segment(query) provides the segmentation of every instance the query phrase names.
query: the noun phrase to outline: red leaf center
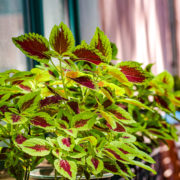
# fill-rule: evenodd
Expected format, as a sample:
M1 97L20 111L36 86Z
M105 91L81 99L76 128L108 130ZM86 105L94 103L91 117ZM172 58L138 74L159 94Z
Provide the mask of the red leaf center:
M62 143L68 147L70 147L71 144L70 139L71 138L63 138L62 141Z
M110 152L112 154L113 154L114 157L119 160L123 160L116 152L108 148L105 149Z
M63 168L65 172L66 171L72 178L72 174L70 164L69 165L68 161L64 160L60 160L60 168Z
M37 116L35 117L31 120L31 123L35 124L33 125L38 125L42 127L46 127L51 125L50 124L46 122L46 121L43 117Z
M17 122L21 119L21 116L14 114L12 114L12 119L14 123Z
M142 82L144 81L146 77L138 70L134 67L122 66L120 66L121 70L121 72L125 74L126 78L131 82L135 82L139 83L137 82Z
M32 147L27 147L35 150L38 152L45 151L43 150L48 150L46 146L44 145L37 145L39 144L36 145Z
M86 120L81 120L76 122L75 125L76 128L81 127L82 127L86 124L87 124L88 119Z
M99 162L97 159L93 158L92 157L91 161L93 164L95 168L96 169L97 169Z
M18 144L22 144L27 138L26 138L22 135L18 134L20 135L17 135L16 140L15 140Z

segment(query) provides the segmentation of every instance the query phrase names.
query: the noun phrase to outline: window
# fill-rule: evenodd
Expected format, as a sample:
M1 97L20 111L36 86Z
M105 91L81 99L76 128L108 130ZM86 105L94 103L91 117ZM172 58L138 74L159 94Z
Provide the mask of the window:
M43 3L44 21L44 33L46 38L49 38L50 32L52 28L55 24L58 25L63 21L66 24L68 24L68 16L67 1L63 0L55 0L51 1L47 0L44 0Z
M4 71L8 69L16 68L20 70L25 70L26 68L26 59L24 55L18 50L17 49L12 42L11 38L14 37L21 35L24 31L23 18L22 0L0 0L0 50L0 72Z

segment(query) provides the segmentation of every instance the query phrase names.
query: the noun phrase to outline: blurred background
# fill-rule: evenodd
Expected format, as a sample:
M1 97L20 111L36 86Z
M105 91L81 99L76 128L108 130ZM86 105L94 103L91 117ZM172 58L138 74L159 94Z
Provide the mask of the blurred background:
M8 69L16 68L20 70L25 70L30 69L36 65L34 61L27 58L16 48L12 42L11 38L25 33L32 32L38 33L43 35L47 38L49 38L50 31L55 24L60 24L61 20L70 27L76 39L76 44L80 44L81 40L85 40L89 43L94 33L97 26L101 28L112 42L116 43L118 50L118 61L134 60L140 62L145 66L149 63L154 63L153 71L156 75L164 70L168 70L175 78L175 86L176 90L179 90L180 82L179 78L180 74L180 0L96 0L0 0L0 72L4 71ZM173 160L175 164L170 167L175 169L170 173L166 173L167 177L164 176L162 179L173 179L173 173L177 175L180 174L180 161L178 161L178 168L176 165L177 159L180 159L180 150L177 151L178 144L173 143L169 156L173 155L177 157Z
M50 31L54 24L58 24L62 21L67 24L68 24L76 38L77 45L83 38L89 43L97 26L101 28L110 39L112 42L116 43L118 50L118 55L119 61L134 60L141 62L145 65L149 63L155 63L153 69L154 73L160 73L165 69L174 75L180 75L180 0L153 0L149 1L145 0L0 0L0 72L10 68L17 68L21 70L33 68L34 63L26 59L24 55L13 45L11 38L28 32L36 32L49 37Z

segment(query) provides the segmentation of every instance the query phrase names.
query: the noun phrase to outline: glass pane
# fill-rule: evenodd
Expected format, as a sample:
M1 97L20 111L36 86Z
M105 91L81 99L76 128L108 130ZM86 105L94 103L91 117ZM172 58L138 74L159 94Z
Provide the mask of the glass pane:
M100 20L99 1L100 0L79 0L79 11L80 23L80 27L81 39L87 41L88 44L93 36L97 26L101 28Z
M44 23L44 29L45 35L48 39L52 28L55 24L58 25L63 21L64 23L68 25L68 17L67 4L67 0L51 0L53 1L47 0L43 0Z
M5 70L15 68L21 70L25 70L26 68L26 60L25 56L21 53L19 49L16 48L11 39L13 37L19 36L20 35L24 33L23 18L22 0L0 0L0 72L5 71Z

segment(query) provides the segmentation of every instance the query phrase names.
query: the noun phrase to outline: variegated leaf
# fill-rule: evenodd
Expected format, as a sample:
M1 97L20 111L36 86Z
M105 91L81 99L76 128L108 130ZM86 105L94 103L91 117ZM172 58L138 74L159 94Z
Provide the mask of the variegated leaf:
M119 106L117 105L112 105L108 107L107 110L113 114L118 120L119 118L119 121L125 124L134 123L135 123L135 122L130 114L125 110Z
M73 127L78 129L78 131L82 131L81 130L83 131L86 130L91 129L94 124L96 120L96 118L94 117L98 116L90 111L85 111L81 113L74 116L72 121L72 125Z
M112 58L112 51L110 42L106 35L105 35L103 31L102 31L98 28L96 28L96 31L91 41L90 46L94 48L99 50L106 59L108 63L109 62L110 62Z
M7 112L5 114L5 120L10 123L13 124L21 124L26 122L27 120L27 118L21 115L13 113Z
M30 121L32 125L37 127L44 128L52 128L53 124L53 120L52 122L50 115L49 117L49 114L42 112L38 113L36 113L35 116L31 117Z
M46 140L37 138L30 138L32 139L28 139L21 144L20 146L24 152L32 156L45 156L49 154L50 153L49 144Z
M97 174L101 172L102 171L103 171L104 166L103 165L103 161L96 157L89 156L86 160L88 165L92 168L92 170L93 174Z
M147 109L152 112L154 112L153 109L152 109L144 104L134 99L125 98L127 99L121 99L117 101L122 102L123 102L137 106L140 108Z
M62 22L59 26L55 25L52 29L49 39L50 44L53 49L61 55L64 53L71 51L74 47L75 43L73 35L69 28L63 23Z
M21 111L31 111L37 108L37 107L39 103L40 98L39 93L40 92L32 92L34 93L29 93L23 96L21 96L18 102L18 107L19 107Z
M14 43L24 54L30 58L34 59L38 61L46 63L48 62L50 58L48 54L47 56L47 52L49 51L49 45L47 39L42 36L38 34L33 33L29 33L15 38L16 37L12 38L12 39Z
M57 138L58 143L60 147L61 148L67 151L73 150L71 149L74 147L74 143L72 138L68 137L60 136Z
M77 144L89 142L94 146L98 145L97 144L97 139L93 136L87 136L89 137L79 138L74 141L77 143Z
M69 78L76 82L86 87L93 89L95 89L95 86L90 77L86 76L79 76L81 77L73 78Z
M25 141L27 140L27 138L21 134L18 134L15 139L15 143L20 145L21 144Z
M96 65L98 65L106 60L103 59L105 59L99 51L89 46L84 42L82 42L81 45L77 46L73 52L73 54L77 57L72 60L76 61L80 61L78 60L85 61L92 63Z
M124 75L125 75L129 82L136 83L144 83L148 80L150 79L151 75L147 72L143 70L140 63L132 61L126 61L119 63L117 66Z
M62 159L58 160L60 159L56 159L54 162L54 165L56 169L62 176L71 180L76 180L77 168L77 166L75 162L67 160Z
M117 127L116 124L117 126L115 118L112 117L111 114L110 114L106 112L101 110L100 113L100 114L107 122L111 127L113 129L115 129Z

